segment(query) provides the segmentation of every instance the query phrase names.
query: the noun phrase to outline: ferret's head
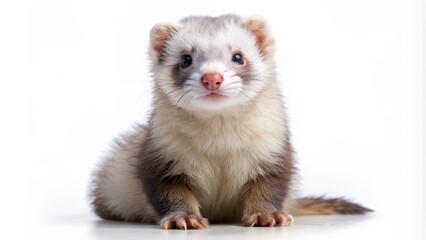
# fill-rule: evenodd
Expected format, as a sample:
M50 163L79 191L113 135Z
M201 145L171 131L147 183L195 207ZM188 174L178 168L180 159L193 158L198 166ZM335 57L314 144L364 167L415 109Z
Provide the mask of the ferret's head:
M274 52L274 42L266 20L260 17L243 18L231 15L216 17L188 17L176 24L166 23L159 23L152 28L150 35L150 55L152 62L152 71L157 89L163 92L161 98L157 101L167 100L175 106L191 111L223 111L235 108L239 105L251 102L261 93L263 89L275 80L273 52Z

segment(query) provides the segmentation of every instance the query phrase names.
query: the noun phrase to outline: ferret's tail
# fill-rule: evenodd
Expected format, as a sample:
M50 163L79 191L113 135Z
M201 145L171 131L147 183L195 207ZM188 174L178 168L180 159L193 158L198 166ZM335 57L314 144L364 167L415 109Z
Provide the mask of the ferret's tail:
M313 197L308 197L304 198L296 199L294 207L294 214L299 216L306 215L324 215L347 214L364 214L368 212L373 212L373 210L369 209L358 204L350 201L343 198L335 198Z

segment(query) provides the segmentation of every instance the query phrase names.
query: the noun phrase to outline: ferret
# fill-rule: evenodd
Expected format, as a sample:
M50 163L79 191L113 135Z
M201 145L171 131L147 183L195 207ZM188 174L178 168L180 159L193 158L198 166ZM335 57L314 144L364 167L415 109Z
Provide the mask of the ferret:
M96 214L105 219L159 224L163 229L206 229L209 223L240 222L246 226L283 226L292 224L294 215L349 214L363 214L372 210L342 198L295 198L293 192L297 173L284 104L277 77L274 56L275 43L267 21L258 15L246 18L234 15L225 15L217 17L190 16L177 23L158 23L150 31L149 54L154 85L153 92L153 109L147 125L136 125L131 133L125 134L115 142L114 147L95 173L91 188L92 205Z

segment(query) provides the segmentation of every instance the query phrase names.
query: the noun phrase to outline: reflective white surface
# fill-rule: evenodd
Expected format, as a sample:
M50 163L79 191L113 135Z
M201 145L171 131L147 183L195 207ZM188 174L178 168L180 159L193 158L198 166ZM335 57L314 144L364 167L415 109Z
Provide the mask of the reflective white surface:
M296 217L295 224L289 227L259 228L249 228L236 224L232 225L230 224L223 225L213 224L206 230L163 230L155 225L151 225L127 223L106 221L95 219L89 216L59 217L51 219L34 228L35 232L28 234L29 239L32 237L40 237L40 239L100 239L113 240L126 239L130 240L137 239L154 239L158 240L163 239L419 239L423 239L420 231L409 228L404 229L405 224L403 224L396 218L385 218L376 213L365 216L326 216L304 217Z

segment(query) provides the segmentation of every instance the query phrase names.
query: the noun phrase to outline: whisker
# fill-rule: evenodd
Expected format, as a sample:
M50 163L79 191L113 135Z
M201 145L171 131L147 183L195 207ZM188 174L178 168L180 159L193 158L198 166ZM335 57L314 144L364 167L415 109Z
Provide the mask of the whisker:
M155 105L161 100L162 100L166 97L167 97L174 92L178 90L182 89L182 87L177 87L179 88L176 88L173 90L167 93L166 94L155 101L154 104Z
M176 86L176 84L174 83L169 83L163 82L165 83L156 83L156 85L161 86L167 86L171 85Z
M227 72L232 70L232 71L236 70L236 67L230 67L232 68L227 68L223 73L223 74Z
M161 65L164 67L169 68L173 68L177 67L178 63L174 63L176 64L168 65Z
M191 48L192 53L194 50L194 46L182 36L180 36L182 40L184 40Z
M187 107L188 106L190 102L194 97L194 95L193 95L189 98L188 99L186 105L187 103Z
M175 123L179 116L177 115L181 112L178 110L182 108L180 106L179 108L179 103L184 96L190 92L192 91L190 90L188 90L186 91L180 95L176 96L178 97L179 97L179 98L176 104L175 112L173 120L173 127L174 131L176 131L175 124Z
M182 95L181 95L176 104L177 107L179 107L179 103L184 96L190 92L192 91L190 90L185 91Z

